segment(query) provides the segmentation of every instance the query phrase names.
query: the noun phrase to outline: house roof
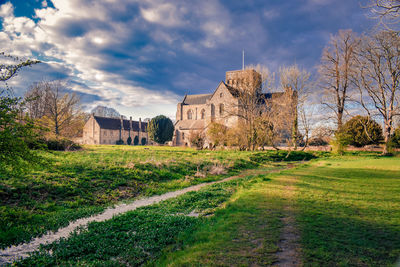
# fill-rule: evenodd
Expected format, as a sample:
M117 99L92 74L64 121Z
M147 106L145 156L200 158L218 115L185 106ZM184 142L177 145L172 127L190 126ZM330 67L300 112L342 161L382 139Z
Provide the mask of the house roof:
M118 118L110 118L104 117L94 116L94 118L99 125L101 129L119 130L121 126L121 120ZM138 132L139 130L139 122L137 121L132 121L132 129L130 130ZM130 126L130 121L124 119L123 122L123 127L125 130L129 130ZM141 125L141 131L145 133L147 126L147 122L142 122Z
M185 104L190 105L194 105L205 104L207 100L211 98L212 94L199 94L195 95L186 95L182 103Z

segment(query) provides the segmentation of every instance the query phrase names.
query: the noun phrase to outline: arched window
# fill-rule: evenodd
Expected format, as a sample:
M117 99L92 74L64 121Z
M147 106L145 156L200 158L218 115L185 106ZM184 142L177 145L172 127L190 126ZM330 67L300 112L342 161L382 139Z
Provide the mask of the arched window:
M205 119L205 111L203 108L201 111L201 119Z
M211 104L211 116L214 117L215 115L215 108L214 104Z
M192 119L192 112L190 109L187 113L187 119L190 120Z
M223 116L224 112L224 104L220 104L219 107L219 112L220 116Z

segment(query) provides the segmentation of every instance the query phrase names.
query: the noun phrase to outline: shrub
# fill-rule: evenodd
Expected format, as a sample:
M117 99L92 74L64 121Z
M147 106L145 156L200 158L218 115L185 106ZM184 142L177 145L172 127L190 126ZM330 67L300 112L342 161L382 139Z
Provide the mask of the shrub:
M259 163L267 162L271 161L275 162L284 161L297 161L310 160L314 158L316 158L316 156L310 153L302 151L290 151L292 152L280 150L279 151L271 152L264 152L256 153L250 156L250 160Z
M135 136L134 139L134 144L135 146L139 144L139 140L138 136Z
M328 138L319 137L315 137L309 140L309 145L312 146L325 146L329 144L329 142Z
M193 146L194 146L198 149L202 149L204 145L205 141L205 136L203 132L201 131L191 131L189 136L189 140L192 145Z
M382 129L380 125L376 122L370 118L366 116L361 116L359 115L352 118L344 124L343 129L343 137L346 142L351 145L358 147L375 144L379 144L379 142L383 140Z
M165 142L173 140L172 139L174 130L174 126L172 122L168 117L161 115L159 115L152 119L149 124L148 128L149 138L160 144L164 144Z
M395 131L393 136L391 138L389 143L390 147L395 148L400 148L400 127L398 127Z
M116 144L119 145L123 145L124 143L125 142L121 139L120 139L116 141Z
M47 146L47 149L51 150L60 151L73 151L78 150L82 148L79 144L76 143L71 140L63 138L60 138L56 139L50 139L45 141Z
M131 145L132 141L132 138L129 136L127 140L127 144L130 145Z
M141 145L146 145L147 144L147 140L144 136L141 140Z

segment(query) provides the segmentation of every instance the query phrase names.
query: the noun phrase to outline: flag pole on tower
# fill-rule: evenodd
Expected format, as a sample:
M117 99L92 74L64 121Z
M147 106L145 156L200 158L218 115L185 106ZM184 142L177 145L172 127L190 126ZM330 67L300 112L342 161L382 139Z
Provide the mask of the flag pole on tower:
M244 70L244 66L245 62L244 64L244 58L245 54L244 53L244 48L242 51L242 70Z

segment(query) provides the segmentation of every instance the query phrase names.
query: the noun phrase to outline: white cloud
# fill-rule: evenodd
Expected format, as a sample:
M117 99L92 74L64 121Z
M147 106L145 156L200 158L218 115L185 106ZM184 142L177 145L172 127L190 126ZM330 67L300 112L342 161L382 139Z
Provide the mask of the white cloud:
M141 13L144 19L152 23L156 23L165 26L171 27L182 26L184 22L182 19L183 14L185 9L177 8L174 4L168 3L154 3L148 7L144 7L140 8Z
M130 60L126 58L115 59L98 49L104 47L114 50L125 43L136 30L131 24L133 20L127 23L112 22L110 18L114 10L121 10L121 4L111 1L106 1L52 0L54 8L48 7L47 2L43 0L41 8L35 10L35 18L39 19L37 23L26 17L14 17L12 3L7 3L0 6L0 14L3 18L3 28L0 34L0 42L7 48L5 52L18 56L33 57L34 53L38 53L41 58L49 58L58 62L48 62L47 66L64 66L63 70L69 78L85 83L88 87L73 86L73 90L84 93L97 95L105 101L126 107L165 104L175 104L178 97L171 92L160 90L156 92L137 85L130 77L104 68L110 60L113 65L115 60L120 60L121 66L115 66L130 68L123 73L145 74L147 69L137 66L123 65ZM166 19L168 25L179 25L178 15L174 15L178 10L172 5L163 5L156 9L153 19ZM35 80L28 81L21 78L13 80L12 85L18 87L18 84L25 83L21 90L26 90L26 83L31 83ZM35 75L41 74L35 71L26 76L33 80ZM36 77L37 81L47 77L45 69L41 77ZM135 53L134 49L123 53ZM168 39L165 34L162 39Z

